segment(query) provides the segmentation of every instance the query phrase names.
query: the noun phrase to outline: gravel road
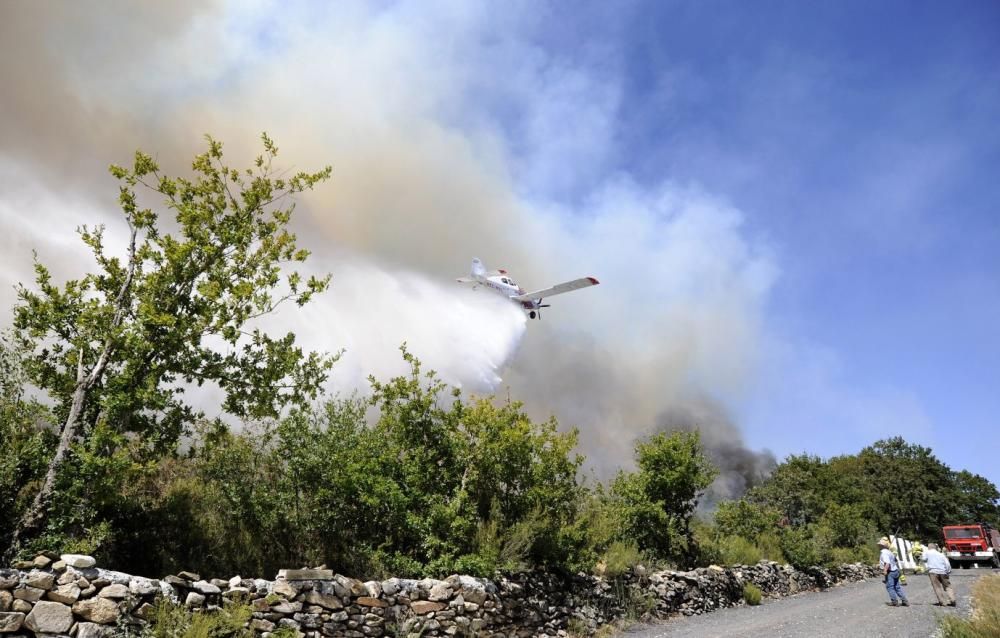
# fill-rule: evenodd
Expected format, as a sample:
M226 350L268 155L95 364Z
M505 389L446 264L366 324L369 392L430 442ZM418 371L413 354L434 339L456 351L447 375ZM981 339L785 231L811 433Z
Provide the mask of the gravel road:
M805 593L781 599L767 600L760 606L725 609L698 616L680 618L653 625L634 626L622 634L623 638L666 638L670 637L711 638L765 636L769 638L876 638L881 637L904 638L926 638L935 634L939 614L968 614L970 586L980 576L1000 570L954 570L951 579L958 598L956 608L932 606L936 601L927 576L909 575L906 590L911 607L887 607L888 596L881 581L877 579L836 587L823 592Z

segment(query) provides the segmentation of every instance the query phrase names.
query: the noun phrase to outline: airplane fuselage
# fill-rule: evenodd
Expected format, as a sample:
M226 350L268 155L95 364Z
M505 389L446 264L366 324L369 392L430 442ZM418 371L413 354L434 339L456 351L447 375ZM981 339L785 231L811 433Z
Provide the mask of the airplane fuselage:
M541 318L540 309L550 306L542 303L544 297L561 294L582 288L596 285L600 283L594 277L586 277L564 282L548 288L527 292L515 283L505 270L487 271L479 259L473 259L469 277L461 277L457 279L460 283L471 284L476 288L481 286L506 297L521 306L530 319Z

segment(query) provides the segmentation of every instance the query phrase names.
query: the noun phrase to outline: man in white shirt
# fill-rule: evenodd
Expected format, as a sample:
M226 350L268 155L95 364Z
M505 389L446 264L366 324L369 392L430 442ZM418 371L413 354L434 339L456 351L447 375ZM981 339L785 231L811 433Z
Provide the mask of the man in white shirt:
M877 542L881 548L879 560L879 564L883 572L883 580L890 598L888 605L893 606L901 605L905 607L909 606L908 600L900 584L900 570L898 562L895 556L889 548L890 543L888 538L884 537Z
M934 543L929 543L921 559L926 565L933 590L938 601L935 605L941 606L945 605L952 606L956 605L954 590L950 584L950 577L951 567L948 558L938 551L938 545Z

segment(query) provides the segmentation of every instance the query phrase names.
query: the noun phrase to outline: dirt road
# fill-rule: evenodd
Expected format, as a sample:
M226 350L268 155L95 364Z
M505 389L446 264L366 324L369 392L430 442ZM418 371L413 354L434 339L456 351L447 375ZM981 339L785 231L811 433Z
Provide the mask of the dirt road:
M636 626L622 634L623 638L709 638L765 636L769 638L881 638L926 638L934 635L937 627L937 617L943 614L968 614L970 585L979 577L999 570L980 569L976 570L955 570L951 576L959 600L956 608L932 606L936 601L927 576L909 575L906 590L911 607L887 607L888 596L880 579L855 583L816 593L805 593L782 599L766 601L761 606L726 609L699 616L676 619L655 625Z

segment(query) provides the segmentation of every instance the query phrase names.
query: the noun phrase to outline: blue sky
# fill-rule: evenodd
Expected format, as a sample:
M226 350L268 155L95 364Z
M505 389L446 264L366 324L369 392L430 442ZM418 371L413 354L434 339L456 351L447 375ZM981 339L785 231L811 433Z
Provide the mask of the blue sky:
M742 440L752 449L831 456L895 435L929 446L947 463L1000 481L996 455L1000 401L1000 5L994 2L510 2L220 2L134 5L114 9L87 3L10 4L0 25L0 76L7 88L0 111L0 249L0 302L11 303L10 284L29 278L32 248L66 277L87 265L84 252L72 249L74 226L105 220L112 238L122 230L113 213L116 191L102 168L144 147L171 170L181 170L209 131L236 157L251 156L258 131L268 130L294 167L334 165L332 182L301 201L301 235L320 268L334 273L334 287L312 310L279 318L313 348L348 351L334 378L335 391L396 368L400 341L451 381L475 389L477 381L525 401L533 415L581 427L582 450L612 468L628 459L633 441L679 411L704 424L710 438ZM526 287L540 287L575 276L596 275L601 287L559 298L544 320L525 327L518 316L462 297L450 285L474 256L510 269Z
M1000 6L992 2L942 3L655 2L594 4L579 12L553 5L533 41L564 56L583 58L596 73L621 87L612 146L597 171L625 171L639 182L652 184L663 179L697 183L743 210L749 232L764 238L776 251L782 274L769 296L766 314L768 331L796 344L797 351L765 368L767 391L741 406L750 440L779 452L849 453L881 436L895 433L931 446L948 462L1000 480L995 452L1000 443L1000 104ZM544 195L572 200L587 191L559 185ZM866 412L877 422L867 429ZM817 398L814 384L827 386Z

